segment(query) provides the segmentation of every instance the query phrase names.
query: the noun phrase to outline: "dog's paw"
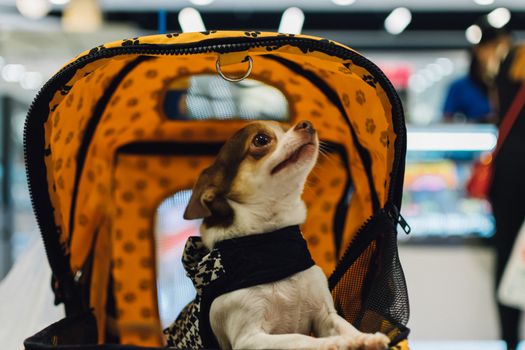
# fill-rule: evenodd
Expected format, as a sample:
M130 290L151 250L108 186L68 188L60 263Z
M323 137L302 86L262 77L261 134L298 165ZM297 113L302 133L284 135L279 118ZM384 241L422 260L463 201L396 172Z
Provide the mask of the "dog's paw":
M368 334L364 333L359 335L357 338L358 348L364 350L384 350L388 349L388 344L390 343L390 339L382 333L378 332L373 334Z
M318 350L357 350L358 343L353 339L348 337L340 336L333 336L335 337L326 338L326 341L324 345Z
M388 349L388 344L390 343L390 339L383 334L378 332L374 334L369 334L363 333L357 336L338 336L327 338L325 344L318 350L384 350Z
M326 338L327 340L326 344L320 349L325 350L366 350L362 347L363 343L361 340L355 337L343 336L335 336L330 338Z

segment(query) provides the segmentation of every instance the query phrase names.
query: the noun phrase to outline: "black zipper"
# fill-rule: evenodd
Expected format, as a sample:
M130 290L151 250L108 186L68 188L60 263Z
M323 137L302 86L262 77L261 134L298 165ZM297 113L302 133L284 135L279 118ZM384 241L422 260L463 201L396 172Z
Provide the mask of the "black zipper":
M393 221L390 208L382 208L372 216L360 227L350 245L352 249L347 249L339 261L333 273L329 276L328 280L329 290L332 292L349 268L370 244L373 240L380 240L382 232L386 234L391 234L396 231L397 220ZM391 347L406 339L411 331L404 325L395 320L390 320L390 322L398 328L399 332L391 341L389 345ZM369 292L363 289L362 294L364 300ZM391 232L385 232L390 228ZM365 230L368 234L362 234ZM375 269L376 265L371 267ZM372 274L375 272L368 271Z
M207 39L199 42L184 44L140 44L94 50L64 67L43 86L30 106L24 129L24 151L29 191L36 219L41 232L49 261L54 273L65 289L73 287L74 282L64 247L60 246L58 229L54 221L53 210L49 196L45 164L44 159L49 150L45 148L45 138L43 125L49 116L49 102L57 90L62 89L65 93L72 87L65 85L78 69L98 59L130 54L141 55L187 55L212 52L223 53L242 51L257 47L267 47L272 50L285 45L295 46L305 53L319 51L329 55L351 60L371 73L378 81L386 93L392 105L392 115L394 130L396 134L394 161L391 174L391 185L389 191L389 201L399 208L401 203L401 195L403 179L402 166L404 161L406 132L401 102L392 85L381 70L372 62L355 52L337 45L330 41L301 38L290 35L278 35L274 37L259 38L255 37ZM64 299L72 299L75 293L66 291ZM67 300L63 300L68 308Z
M78 190L81 176L89 147L99 122L112 96L123 79L135 68L141 63L149 59L143 55L126 64L116 76L112 80L104 93L97 103L87 124L82 139L76 158L77 165L76 169L70 208L69 233L69 239L71 240L74 228Z
M391 219L396 225L399 224L403 230L407 235L411 233L411 228L407 222L401 214L396 206L391 202L389 202L385 207L385 209L388 215Z

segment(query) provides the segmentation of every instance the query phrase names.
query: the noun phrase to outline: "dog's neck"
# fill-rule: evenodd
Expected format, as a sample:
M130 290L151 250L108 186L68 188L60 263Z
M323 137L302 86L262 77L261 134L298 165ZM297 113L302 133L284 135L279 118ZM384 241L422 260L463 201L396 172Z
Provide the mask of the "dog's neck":
M278 200L268 200L246 203L241 203L230 200L228 201L234 212L234 219L233 224L227 227L222 227L218 226L208 227L203 223L200 227L200 232L203 242L208 249L212 250L216 242L237 237L264 233L274 231L281 228L293 225L301 225L306 219L307 212L305 203L302 200L300 194L297 195L287 196Z

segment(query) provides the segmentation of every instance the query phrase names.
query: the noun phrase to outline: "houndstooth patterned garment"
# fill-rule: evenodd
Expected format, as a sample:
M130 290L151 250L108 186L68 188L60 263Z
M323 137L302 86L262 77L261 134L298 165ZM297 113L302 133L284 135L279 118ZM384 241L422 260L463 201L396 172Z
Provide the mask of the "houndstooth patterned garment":
M290 226L268 233L239 237L217 242L211 252L206 248L199 237L189 237L185 247L182 261L188 276L193 282L197 293L195 299L185 307L174 323L164 330L170 347L189 349L213 348L218 347L217 341L210 324L209 315L213 300L223 294L240 289L281 280L306 269L314 265L299 226Z
M202 291L204 287L225 274L225 270L221 263L221 256L218 250L209 251L202 242L200 237L189 237L185 246L182 261L188 276L192 281L197 293L195 299L186 306L181 312L173 324L163 331L167 338L167 343L169 347L188 349L199 349L203 348L203 342L200 335L199 318L201 305Z

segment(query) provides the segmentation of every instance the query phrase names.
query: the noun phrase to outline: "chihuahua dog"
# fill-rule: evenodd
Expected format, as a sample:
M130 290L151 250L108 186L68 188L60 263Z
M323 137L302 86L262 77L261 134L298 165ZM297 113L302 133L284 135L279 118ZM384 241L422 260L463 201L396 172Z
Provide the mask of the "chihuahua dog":
M202 243L209 255L218 247L222 247L228 242L245 242L250 238L285 235L283 228L296 227L305 221L307 213L306 207L301 197L307 177L316 163L319 147L317 132L309 121L303 121L286 130L275 122L254 122L239 130L223 147L214 163L199 176L184 215L186 219L204 218L200 230ZM312 262L297 272L278 280L229 291L213 299L209 308L209 325L219 346L224 349L361 349L379 350L388 348L389 338L380 333L370 334L362 333L337 314L328 287L326 278L321 269ZM285 242L266 247L289 255ZM246 245L234 255L251 255L245 252L248 246L257 252L258 246ZM211 263L216 275L220 273L217 263ZM299 257L307 256L305 261L309 261L309 253L300 252ZM303 241L301 233L297 230L299 239ZM266 260L273 260L271 253ZM289 261L284 265L294 264Z

